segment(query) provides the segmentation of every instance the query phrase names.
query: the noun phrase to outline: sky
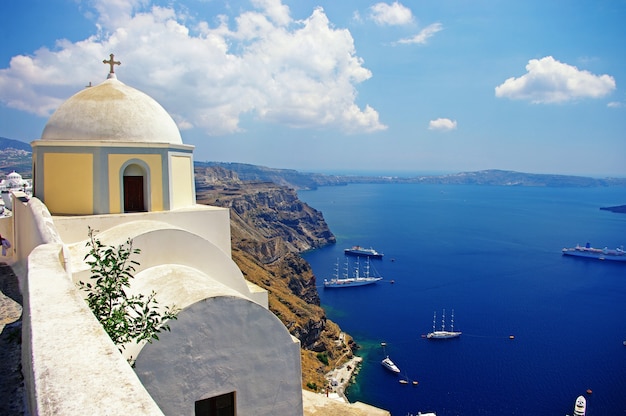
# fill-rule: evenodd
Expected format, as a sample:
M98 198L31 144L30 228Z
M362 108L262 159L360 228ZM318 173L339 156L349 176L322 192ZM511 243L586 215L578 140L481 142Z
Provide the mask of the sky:
M39 139L48 118L61 103L88 85L103 82L110 68L102 63L112 52L122 64L114 69L119 80L153 97L169 112L178 125L185 143L195 145L194 160L246 163L311 172L339 173L364 172L387 174L436 173L499 169L524 172L626 177L626 0L406 0L402 1L324 0L24 0L0 2L0 136L27 142Z

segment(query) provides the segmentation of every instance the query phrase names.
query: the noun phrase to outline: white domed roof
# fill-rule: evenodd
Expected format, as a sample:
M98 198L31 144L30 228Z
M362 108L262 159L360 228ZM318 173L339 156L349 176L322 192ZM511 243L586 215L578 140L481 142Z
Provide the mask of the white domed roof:
M60 106L50 118L43 131L41 140L67 140L84 141L94 140L182 144L182 139L179 131L174 121L164 108L153 99L144 93L126 85L113 76L97 86L87 88L75 94Z
M20 181L22 180L22 176L18 173L14 171L13 172L7 175L7 179L10 180L16 180Z

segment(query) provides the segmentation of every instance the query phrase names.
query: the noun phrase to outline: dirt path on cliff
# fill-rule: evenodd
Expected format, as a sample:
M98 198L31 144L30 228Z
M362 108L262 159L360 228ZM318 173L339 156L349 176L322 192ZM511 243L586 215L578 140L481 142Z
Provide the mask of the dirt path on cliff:
M22 298L19 288L18 280L10 266L0 262L0 349L1 353L0 366L0 415L13 416L24 416L26 413L24 409L24 388L21 370Z

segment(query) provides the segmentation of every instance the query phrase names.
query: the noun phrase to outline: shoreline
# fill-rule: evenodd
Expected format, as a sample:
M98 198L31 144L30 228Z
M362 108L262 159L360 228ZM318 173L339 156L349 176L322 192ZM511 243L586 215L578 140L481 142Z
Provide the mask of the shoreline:
M353 356L352 358L340 366L335 368L327 373L326 373L325 377L328 382L326 392L327 397L342 401L346 403L350 403L345 394L345 389L353 382L353 378L358 372L359 367L363 361L363 357Z

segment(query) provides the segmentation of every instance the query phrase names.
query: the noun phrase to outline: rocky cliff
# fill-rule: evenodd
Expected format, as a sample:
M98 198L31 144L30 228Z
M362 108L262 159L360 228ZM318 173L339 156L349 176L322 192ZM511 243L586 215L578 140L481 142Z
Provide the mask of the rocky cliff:
M294 190L267 182L241 181L232 171L219 167L195 167L197 203L230 208L233 257L247 279L268 291L270 308L301 343L302 349L303 387L314 389L325 385L324 374L334 366L351 356L355 345L349 336L340 337L340 328L328 319L320 305L315 277L309 265L299 254L304 251L334 243L335 239L321 213L299 200Z
M257 182L261 181L274 183L278 185L285 186L296 189L315 189L319 186L330 186L345 185L348 183L347 178L342 176L300 172L292 169L280 169L241 163L215 162L200 162L196 161L194 166L203 168L206 167L220 167L235 172L241 180Z

